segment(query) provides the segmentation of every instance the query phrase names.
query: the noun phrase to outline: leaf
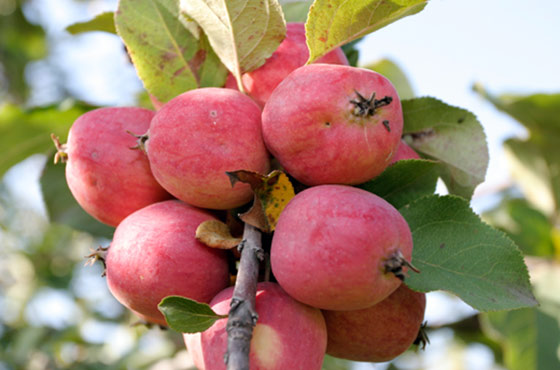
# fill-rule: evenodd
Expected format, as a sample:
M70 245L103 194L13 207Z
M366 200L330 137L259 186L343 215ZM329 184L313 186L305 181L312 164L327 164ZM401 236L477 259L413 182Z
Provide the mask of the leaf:
M241 74L255 69L263 65L265 61L277 48L285 36L286 28L281 8L277 0L230 0L226 1L208 0L180 0L180 6L183 11L198 23L207 35L211 45L218 55L221 61L236 78L240 87Z
M524 255L539 256L546 256L551 257L555 255L554 229L547 216L531 206L525 199L506 197L499 205L483 214L483 219L495 227L499 228L507 233L510 238L519 246Z
M285 2L281 4L284 16L286 22L296 22L303 23L307 20L307 16L309 11L309 9L313 2L313 0L307 1L295 1Z
M401 18L418 13L426 6L428 0L356 0L352 1L334 0L315 0L311 7L305 27L306 28L307 42L310 52L310 56L307 64L312 63L335 48L373 32Z
M139 76L148 92L164 103L183 92L201 87L214 86L222 86L225 81L226 71L220 64L215 54L211 49L203 34L193 35L189 30L193 30L193 24L187 22L179 12L178 2L173 0L120 0L118 8L115 14L115 22L117 33L123 40Z
M397 64L392 61L388 59L382 59L376 62L371 63L363 67L372 70L381 74L388 78L395 87L401 100L410 99L414 98L414 93L409 81L405 74Z
M544 370L560 368L560 361L557 354L557 350L560 344L560 330L557 319L538 309L524 309L506 312L494 312L487 314L486 319L485 331L503 342L504 348L504 361L508 370Z
M294 189L287 175L281 171L275 170L265 176L254 172L242 170L227 173L233 185L238 181L250 184L255 194L253 205L248 211L238 216L245 222L256 227L265 232L272 232L275 228L280 214L287 204L295 195Z
M99 14L92 19L88 21L75 23L65 28L68 32L74 35L86 32L98 31L102 32L106 32L116 34L114 19L114 12L104 12Z
M158 308L164 316L170 328L178 332L185 333L194 333L201 332L211 327L215 321L227 317L227 315L219 315L214 312L208 304L195 301L184 297L176 296L167 296L159 303Z
M74 229L87 232L98 237L104 237L108 239L112 239L114 228L108 226L98 221L84 211L71 194L66 182L65 171L65 165L61 163L55 165L52 160L54 154L51 153L40 178L40 182L44 201L50 221L66 225Z
M195 236L197 240L212 248L223 249L230 249L234 248L242 242L242 238L234 238L231 234L228 226L223 222L216 220L208 220L203 222L197 227Z
M482 222L470 208L468 202L460 197L432 195L421 199L399 209L409 225L413 236L414 245L412 262L422 273L411 273L405 281L412 289L424 292L436 290L443 290L451 292L473 307L481 311L504 310L536 306L537 302L532 294L527 270L521 253L514 243L501 232Z
M426 195L434 194L438 177L439 165L437 162L426 160L410 159L412 160L401 160L388 167L382 174L372 180L358 186L363 189L382 197L395 207L399 208Z
M450 106L434 98L425 97L403 101L404 128L402 133L407 139L407 143L417 151L429 158L441 161L443 165L440 174L450 193L470 199L476 186L484 181L489 159L486 138L482 126L471 112L460 108Z
M24 110L14 105L8 104L0 105L0 145L2 152L0 159L0 176L4 174L9 168L33 154L47 152L54 147L49 133L54 133L62 138L66 138L69 128L76 119L92 107L81 104L65 104L54 106Z
M490 102L498 109L508 114L529 129L532 135L553 136L560 137L560 93L550 94L535 94L526 96L509 94L505 94L498 96L491 95L480 85L476 85L472 88Z

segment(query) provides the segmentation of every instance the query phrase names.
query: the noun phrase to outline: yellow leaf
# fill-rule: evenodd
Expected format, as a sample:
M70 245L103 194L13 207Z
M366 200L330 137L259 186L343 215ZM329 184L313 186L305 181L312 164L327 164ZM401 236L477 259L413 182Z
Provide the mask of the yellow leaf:
M231 234L228 226L220 221L216 220L208 220L201 223L196 230L196 239L210 247L220 249L232 249L241 243L242 239L233 237Z

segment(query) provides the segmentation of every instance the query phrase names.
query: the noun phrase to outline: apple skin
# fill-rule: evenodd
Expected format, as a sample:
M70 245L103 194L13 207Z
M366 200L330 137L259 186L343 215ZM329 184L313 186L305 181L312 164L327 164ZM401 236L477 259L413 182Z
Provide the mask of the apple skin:
M391 160L390 164L394 164L396 162L400 160L413 159L420 159L420 156L403 140L401 140Z
M255 70L242 74L242 80L245 91L250 96L263 108L275 87L294 70L304 65L307 61L309 57L309 51L306 43L305 28L304 23L287 23L286 36L275 52L266 60L265 64ZM348 65L348 61L344 53L341 48L336 48L315 62L322 63ZM225 87L230 88L237 89L237 83L232 74L228 74Z
M147 156L140 150L131 150L136 144L136 138L126 131L141 134L147 130L154 113L150 110L133 107L107 107L90 111L80 116L73 124L69 132L67 144L68 159L65 171L68 186L75 199L86 212L101 222L115 227L127 216L133 212L150 204L171 198L169 194L159 185L152 175Z
M272 370L297 369L308 370L321 369L326 348L327 336L324 320L320 310L310 307L296 301L286 294L278 284L267 282L257 284L257 290L255 307L259 316L257 324L254 328L249 357L251 370ZM224 357L227 347L226 319L220 319L210 328L202 333L192 334L184 334L185 342L198 368L207 370L226 369L224 362ZM214 311L219 314L228 314L230 307L230 302L233 292L233 286L217 294L210 304Z
M371 307L354 311L323 311L327 326L328 338L327 353L332 356L355 361L382 362L389 361L406 351L416 339L423 321L426 303L425 294L413 291L403 284L397 290L384 300Z
M251 99L238 91L220 88L202 88L185 92L166 103L154 116L148 134L146 149L154 177L166 190L177 198L197 207L213 209L230 209L243 205L252 199L253 194L249 184L237 183L233 188L225 171L247 170L267 174L269 167L269 155L264 145L261 130L261 110Z
M406 260L410 261L412 253L412 236L407 223L396 209L380 197L361 189L343 185L322 185L309 188L297 194L288 204L280 215L272 241L271 250L271 263L272 271L278 282L286 292L299 301L317 308L332 310L354 310L369 307L381 301L398 288L401 282L394 274L385 271L385 263L393 254L400 251Z
M279 84L270 97L263 111L262 121L265 144L271 153L290 174L299 181L307 185L334 184L358 184L369 180L378 175L388 166L401 138L403 123L402 109L399 98L395 89L388 79L373 71L355 67L326 64L311 64L297 69ZM356 113L357 107L352 101L359 101L358 93L368 100L375 92L375 99L391 98L390 103L376 108L372 114L361 115Z
M166 320L156 307L164 297L171 295L179 295L203 302L209 302L213 296L229 285L229 270L225 251L207 247L195 239L195 232L200 223L207 220L215 219L210 213L196 208L177 200L170 200L154 204L135 212L123 220L116 230L106 257L106 273L109 290L118 301L128 308L138 313L149 322L166 326Z

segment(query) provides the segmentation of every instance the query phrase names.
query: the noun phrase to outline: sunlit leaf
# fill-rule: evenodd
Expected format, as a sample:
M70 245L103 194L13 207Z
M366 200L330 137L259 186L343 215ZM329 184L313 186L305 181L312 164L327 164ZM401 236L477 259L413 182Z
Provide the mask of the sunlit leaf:
M368 64L363 67L369 69L370 69L379 73L383 75L388 78L395 87L401 100L414 98L414 93L409 81L407 77L400 67L395 63L388 59L383 59L372 63Z
M426 6L428 0L357 0L353 1L333 0L315 0L310 10L306 24L307 43L310 51L310 56L307 63L311 63L335 48L366 35L406 16L418 13Z
M285 36L286 28L281 8L277 0L231 0L227 1L207 0L180 0L180 6L183 11L198 23L207 35L211 45L218 55L223 64L230 70L239 82L242 73L255 69L261 66L265 61L277 48Z

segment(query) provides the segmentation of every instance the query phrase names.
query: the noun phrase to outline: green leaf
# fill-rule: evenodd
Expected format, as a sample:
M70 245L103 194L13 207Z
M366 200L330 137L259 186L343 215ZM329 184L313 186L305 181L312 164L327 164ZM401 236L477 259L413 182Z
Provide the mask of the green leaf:
M180 0L181 10L197 22L208 36L211 45L218 55L221 61L236 78L240 86L241 74L257 68L264 64L265 60L275 51L285 36L286 28L281 8L277 0L231 0L227 1L205 0Z
M44 201L50 221L69 226L74 229L87 232L95 236L111 239L113 235L114 229L98 221L84 211L74 198L70 191L66 182L65 171L65 165L61 163L55 165L52 160L54 153L51 153L41 176L40 182Z
M410 146L427 157L441 161L443 165L440 174L450 193L470 199L476 186L484 181L489 159L486 138L482 126L471 112L460 108L450 106L434 98L425 97L403 101L404 126L403 133Z
M409 160L401 160L388 167L383 173L374 179L358 186L363 189L381 196L395 207L399 208L426 195L434 194L438 177L439 165L437 162L426 160L411 159Z
M496 207L488 211L483 214L483 219L495 227L497 227L506 232L511 239L517 244L525 255L538 256L546 256L551 257L555 255L554 236L555 231L547 216L531 206L525 199L507 197Z
M489 93L480 85L476 85L472 88L490 102L498 109L508 114L529 129L532 135L539 134L545 136L553 135L560 138L560 93L550 94L536 94L525 96L509 94L505 94L498 96L494 96Z
M395 87L401 100L410 99L414 98L414 93L409 81L405 74L397 64L392 61L388 59L382 59L378 61L364 66L364 68L370 69L383 75L389 79Z
M310 10L306 24L307 43L310 51L309 64L323 56L333 49L379 29L403 17L420 12L427 5L427 0L357 0L353 1L333 0L315 0Z
M414 245L412 262L422 273L410 273L405 283L413 289L424 292L436 290L443 290L451 292L473 307L481 311L503 310L536 306L537 302L532 293L527 270L521 253L514 243L501 232L482 222L470 208L468 202L460 197L432 195L421 199L399 209L409 225L413 236Z
M222 86L225 81L226 71L220 64L215 54L211 49L204 35L200 33L194 35L189 30L195 30L192 23L188 23L179 12L178 2L173 0L120 0L115 17L116 30L125 43L126 47L139 76L148 92L153 95L161 102L166 102L183 92L201 87L214 86Z
M313 0L307 1L296 1L286 2L281 4L284 16L286 22L298 22L303 23L307 20L307 16L309 11L309 9L313 2Z
M164 315L167 322L172 329L182 333L194 333L201 332L211 327L215 321L227 317L227 315L218 315L212 310L208 304L195 301L184 297L176 296L168 296L163 299L157 307Z
M0 145L2 152L0 159L0 177L12 166L33 154L40 153L45 153L54 147L49 134L53 133L64 139L75 119L93 107L78 104L43 107L29 110L24 110L14 105L6 104L0 106Z
M560 327L557 319L538 309L524 309L506 312L495 312L487 314L485 320L485 331L502 342L504 346L504 361L508 370L547 370L560 368L560 361L557 354L560 343Z
M82 33L95 31L106 32L116 34L114 19L114 12L104 12L99 14L92 19L88 21L75 23L67 27L66 26L66 30L73 35Z

